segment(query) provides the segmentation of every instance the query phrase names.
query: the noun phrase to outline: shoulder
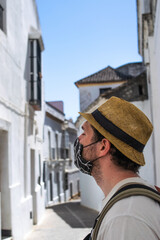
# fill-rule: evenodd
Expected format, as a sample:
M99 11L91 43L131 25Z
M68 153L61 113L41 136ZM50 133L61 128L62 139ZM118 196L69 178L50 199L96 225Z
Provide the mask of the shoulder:
M138 237L138 238L132 238L134 239L142 239L139 230L143 231L143 236L145 230L146 239L157 239L152 236L153 232L156 232L160 237L160 232L159 228L160 224L160 207L158 203L147 197L143 196L131 196L133 197L128 197L117 202L116 202L108 212L104 218L100 227L100 231L99 232L101 236L107 232L107 240L109 232L112 236L118 234L117 232L121 233L122 235L122 230L124 236L128 234L129 234L128 239L131 239L132 239L131 236L135 236L136 233ZM120 239L121 238L114 238L116 239ZM134 231L136 230L134 229L140 229L138 230ZM125 237L121 239L126 239ZM106 239L104 238L99 238L102 239ZM150 236L150 238L147 237Z
M107 221L109 221L113 218L121 216L125 216L134 217L137 219L139 219L142 221L147 221L147 223L151 224L154 220L155 219L159 218L159 222L160 220L160 205L155 201L148 197L142 196L132 196L123 199L115 203L109 211L105 217Z
M97 240L106 240L104 239L111 240L133 240L137 239L146 240L158 240L160 235L155 234L155 232L150 229L144 222L139 219L138 219L135 217L128 216L123 215L125 216L118 216L114 218L112 218L105 226L105 224L101 226L99 231Z

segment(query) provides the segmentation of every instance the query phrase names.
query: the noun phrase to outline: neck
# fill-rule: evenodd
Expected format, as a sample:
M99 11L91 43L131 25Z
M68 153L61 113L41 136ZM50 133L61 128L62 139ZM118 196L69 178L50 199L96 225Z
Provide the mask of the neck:
M103 192L105 196L107 196L114 186L121 181L128 178L135 177L139 177L139 175L138 174L133 172L134 171L126 170L114 165L111 161L107 161L103 159L99 159L99 161L97 161L97 167L95 163L95 165L93 169L92 175L95 179L95 180Z
M109 183L108 181L107 183L107 180L102 183L101 188L105 196L107 196L114 186L120 182L121 181L128 178L139 177L138 174L131 172L130 172L123 174L118 174L120 175L114 178L114 176Z

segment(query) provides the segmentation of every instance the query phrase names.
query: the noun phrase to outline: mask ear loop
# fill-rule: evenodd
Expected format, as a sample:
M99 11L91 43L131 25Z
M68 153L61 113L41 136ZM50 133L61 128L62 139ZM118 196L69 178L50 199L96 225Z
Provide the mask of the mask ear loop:
M98 140L90 144L83 147L84 148L94 144L102 140ZM100 158L102 157L99 157L95 159L88 162L93 163L94 162Z
M89 144L83 147L84 148L88 147L96 143L101 141L102 140L97 140L97 141ZM102 157L97 157L99 158L94 159L88 162L93 163L94 162L100 158Z
M82 147L85 148L94 144L100 141L98 140L85 146Z

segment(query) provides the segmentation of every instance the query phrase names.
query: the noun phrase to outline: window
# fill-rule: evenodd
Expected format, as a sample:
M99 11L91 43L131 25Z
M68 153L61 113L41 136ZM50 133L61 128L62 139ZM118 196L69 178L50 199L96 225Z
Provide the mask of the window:
M41 51L38 39L33 39L31 40L30 41L30 52L29 56L30 60L30 92L29 101L35 110L41 110Z
M66 149L66 158L69 158L69 151L70 150Z
M65 149L66 148L70 147L69 146L69 135L67 131L65 131L64 138Z
M47 184L47 163L43 161L43 177L44 187L46 190Z
M56 140L55 138L56 142L56 159L58 160L60 157L60 151L58 143L58 134L55 135Z
M7 7L6 0L0 0L0 31L3 31L5 34L7 29L6 24L6 12L7 8L5 7Z
M65 173L64 184L64 190L68 190L69 186L68 185L68 173Z
M63 151L66 151L62 148L60 149L61 155L61 159L64 159L65 157L65 152Z
M0 4L0 29L3 30L4 30L4 10L2 6Z
M42 178L41 173L41 155L39 153L39 173L38 180L38 184L41 185L41 176Z
M143 95L143 86L141 85L138 86L139 90L139 95Z
M49 130L48 132L48 155L50 161L51 159L51 135Z
M52 148L52 159L55 159L55 148Z
M65 148L67 149L61 148L61 159L65 159L69 158L69 149Z
M61 153L61 157L62 159L66 159L69 158L69 133L67 131L63 131L62 144Z
M107 91L111 90L111 88L100 88L99 91L100 89L100 94L102 94L106 92Z

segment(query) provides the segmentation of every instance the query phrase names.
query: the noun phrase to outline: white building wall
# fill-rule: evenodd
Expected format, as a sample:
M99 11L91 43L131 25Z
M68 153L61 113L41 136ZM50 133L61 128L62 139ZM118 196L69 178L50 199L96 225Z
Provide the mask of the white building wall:
M160 185L160 176L159 172L160 166L160 160L159 162L160 156L159 146L160 144L160 130L159 126L160 118L160 103L159 99L160 93L160 83L159 79L160 73L160 51L159 47L160 37L160 1L152 1L147 0L147 5L145 0L141 1L137 1L138 6L139 10L138 12L138 16L139 36L138 34L139 48L140 53L143 57L143 60L147 68L148 86L152 120L154 129L153 132L153 147L155 160L154 164L155 172L155 184ZM145 23L146 25L144 29L143 30L143 25L142 16L144 13L148 13L152 14L152 18L155 14L155 19L153 32L152 36L149 36L148 28L149 24ZM153 12L154 10L150 8L152 3L156 4L154 3L157 2L156 8L156 12L155 13ZM146 5L148 8L145 8Z
M5 169L8 178L8 182L3 181L0 185L4 184L7 194L5 198L4 189L1 194L1 198L4 203L9 201L7 206L9 211L4 208L5 214L1 214L2 229L8 230L12 230L12 235L15 240L22 240L25 234L32 228L33 222L31 212L33 216L33 208L35 211L37 223L44 212L43 185L41 186L36 183L35 186L35 197L31 193L31 169L30 152L31 148L35 150L35 180L37 183L37 176L39 176L39 163L37 157L39 152L42 156L43 111L35 113L32 108L26 103L27 99L28 83L29 70L28 57L28 39L31 27L40 31L35 5L35 1L31 0L16 0L14 1L6 1L6 32L0 31L0 87L0 132L6 131L8 135L8 140L6 140L6 155L1 157L2 162L6 157L7 161ZM35 206L33 206L33 198L35 201Z
M77 136L77 130L74 124L64 118L64 114L60 112L53 107L46 104L45 109L46 109L46 113L44 129L44 156L46 167L45 185L46 189L46 206L48 206L55 203L68 201L72 197L79 193L79 171L75 168L74 161L74 142ZM55 154L51 154L49 157L49 149L55 150ZM48 131L50 134L50 143L48 137ZM64 150L67 149L66 155L64 155ZM59 156L56 154L57 150L59 150Z
M100 89L107 88L112 88L112 89L119 86L120 85L122 84L120 83L114 83L110 84L104 83L106 84L102 84L92 85L93 84L86 86L79 86L80 105L80 111L84 111L91 103L99 97L100 93Z
M154 35L153 37L149 37L149 45L148 49L150 62L150 68L149 68L151 87L151 93L152 111L153 115L154 135L154 144L155 150L156 170L156 184L160 186L160 175L159 171L160 167L160 160L159 162L160 156L160 150L159 152L160 146L160 129L159 125L160 119L160 103L159 99L160 93L160 82L159 78L160 74L160 51L159 47L160 35L160 29L159 31L160 25L159 19L160 17L160 3L158 0L157 2L157 9L155 25L155 30Z
M148 181L149 183L154 185L156 183L155 174L154 149L154 143L153 134L152 134L146 145L144 149L144 155L146 164L140 168L140 176L144 179ZM146 101L133 102L133 104L139 108L139 109L143 111L150 120L152 123L152 118L150 110L150 100L144 100Z

